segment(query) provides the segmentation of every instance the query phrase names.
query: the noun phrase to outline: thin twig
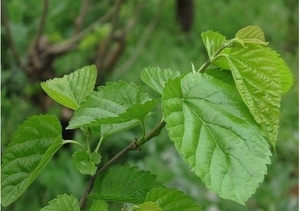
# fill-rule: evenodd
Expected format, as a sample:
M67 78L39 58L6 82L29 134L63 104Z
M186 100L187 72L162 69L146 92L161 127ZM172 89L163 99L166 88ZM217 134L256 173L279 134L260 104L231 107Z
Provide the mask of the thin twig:
M56 55L65 53L75 49L77 47L77 43L89 33L96 27L100 24L101 24L109 20L113 15L114 10L113 8L110 10L103 16L97 20L89 26L86 29L70 38L66 41L62 43L57 44L51 47L49 52L47 52L53 54L51 55Z
M124 28L122 33L124 37L130 32L136 23L139 18L141 14L141 12L145 5L146 1L140 1L140 2L136 7L135 9L134 7L135 13L132 17L128 22L128 23L125 28Z
M75 28L74 33L77 34L79 33L82 27L82 25L86 16L89 6L89 0L82 0L81 7L78 15L75 20Z
M117 77L121 75L129 69L138 57L143 49L148 40L156 25L159 19L161 9L164 2L164 0L162 0L159 5L157 11L155 15L147 27L144 31L135 49L131 55L126 61L125 63L124 63L119 67L115 70L115 74L112 76Z
M33 48L36 49L38 48L38 45L44 30L45 23L47 15L48 7L48 0L44 0L43 7L43 9L39 25L38 30L36 34L36 39L35 37Z
M21 67L21 59L20 55L19 55L14 42L13 39L10 28L6 14L6 12L4 8L5 7L4 2L2 2L1 11L1 18L3 25L5 29L5 33L7 38L8 44L11 50L12 50L12 54L18 66Z
M122 4L124 0L118 0L115 5L114 13L112 17L111 26L111 30L106 42L103 44L105 44L102 49L101 56L100 54L101 59L98 65L98 67L102 67L103 64L105 60L107 55L108 55L109 47L113 38L114 34L117 29L118 20L119 18L119 14L121 7Z
M80 208L84 208L83 207L86 201L88 195L92 189L94 185L94 183L97 177L100 173L102 173L112 166L117 160L125 155L130 151L132 150L136 150L142 146L144 144L153 138L159 135L162 129L165 127L166 123L165 121L162 121L159 125L150 132L144 137L140 137L142 138L133 141L123 149L110 160L101 168L91 177L89 182L80 201Z

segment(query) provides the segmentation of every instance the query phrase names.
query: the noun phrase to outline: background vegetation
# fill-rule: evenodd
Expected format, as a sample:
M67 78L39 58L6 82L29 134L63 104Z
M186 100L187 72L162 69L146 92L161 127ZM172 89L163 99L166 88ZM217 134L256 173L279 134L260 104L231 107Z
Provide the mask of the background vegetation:
M1 84L1 153L4 151L18 125L30 115L45 112L57 115L64 123L69 113L43 96L38 82L56 76L61 76L83 66L98 62L101 73L98 86L106 81L122 80L135 82L154 95L139 79L140 72L144 67L155 66L190 72L192 61L198 69L207 58L200 37L202 31L213 29L231 38L237 30L248 25L258 25L262 27L271 46L281 54L295 74L295 82L293 88L283 96L282 102L281 121L277 145L277 157L273 156L265 181L244 207L233 202L221 199L206 188L199 178L195 176L177 154L165 131L161 135L145 145L140 152L133 152L121 162L136 165L157 175L159 180L171 187L176 187L187 194L209 211L227 210L272 211L296 210L298 206L298 89L298 0L274 0L254 1L224 0L214 1L208 0L194 1L192 23L190 30L183 31L176 17L177 5L175 0L162 1L156 0L142 2L137 0L132 1L92 0L88 1L70 0L61 1L55 0L49 1L42 35L47 38L47 47L59 44L78 34L113 8L121 8L111 18L98 25L78 41L69 51L56 55L51 64L46 63L40 72L30 72L31 63L30 56L37 36L44 7L43 1L33 0L23 1L11 0L2 3L2 22L1 39L2 43ZM39 210L58 194L71 193L80 199L88 178L78 173L71 159L74 148L68 147L60 150L25 194L17 202L2 210ZM104 142L101 152L104 162L139 135L139 128L112 137ZM118 56L109 66L103 65L103 45L110 41L105 53ZM148 130L154 127L162 118L155 112L148 120ZM82 24L74 23L84 7L84 2L88 4ZM83 139L79 131L72 134L66 132L77 140ZM120 210L123 204L112 204L111 210ZM118 13L118 23L114 25L114 18ZM39 56L44 51L40 45ZM115 32L111 38L111 31Z

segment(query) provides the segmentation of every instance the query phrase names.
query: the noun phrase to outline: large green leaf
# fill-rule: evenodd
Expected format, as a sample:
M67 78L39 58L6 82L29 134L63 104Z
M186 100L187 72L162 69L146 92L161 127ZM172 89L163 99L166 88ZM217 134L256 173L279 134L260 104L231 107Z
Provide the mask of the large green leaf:
M50 204L40 210L42 211L80 211L78 200L74 197L76 196L70 195L65 194L63 195L58 195L57 197L48 203Z
M160 94L162 94L163 89L165 84L169 79L173 79L179 76L181 72L177 71L173 71L170 69L161 69L158 67L150 67L148 68L144 68L142 72L141 73L141 79L149 86L154 90Z
M86 66L72 73L61 78L55 78L41 83L41 86L46 93L54 100L62 105L75 110L77 109L80 103L86 96L88 94L93 90L95 85L97 74L96 66L92 65L93 66Z
M229 67L230 68L238 90L242 98L248 107L255 119L262 127L266 133L270 142L275 148L278 131L279 123L280 105L281 95L283 91L280 72L289 72L289 70L279 70L278 68L284 65L277 66L283 62L278 58L274 58L274 53L270 48L250 43L245 46L237 45L232 48L229 54L223 55L227 60Z
M2 170L1 174L2 178L1 187L1 197L3 206L7 206L19 198L22 193L26 190L39 174L57 150L62 146L63 142L61 135L61 127L60 123L55 116L49 115L41 115L39 116L33 116L29 118L20 126L13 136L12 141L7 147L2 158Z
M155 202L158 204L162 211L201 211L202 209L201 207L191 200L191 198L187 196L182 192L175 189L168 188L164 187L158 187L160 188L155 188L146 194L145 202L151 201L149 202Z
M203 180L207 187L225 199L230 199L242 204L254 193L258 186L263 180L267 170L266 164L270 163L269 155L271 155L267 141L264 137L265 135L261 128L254 119L240 97L234 89L229 85L208 75L197 73L190 73L182 78L178 78L172 81L167 82L166 86L163 92L162 101L163 115L165 120L168 133L176 148L180 154L189 165L192 171Z
M207 52L210 59L213 57L214 57L215 53L223 46L226 40L226 37L219 33L214 31L210 30L202 33L201 34L202 40L206 49Z
M97 92L93 92L87 96L85 100L80 105L79 109L75 112L75 116L72 118L68 127L70 129L77 128L83 126L96 126L102 124L106 124L127 122L136 119L141 119L145 117L154 107L158 102L157 100L152 100L146 93L142 92L138 86L133 83L129 83L122 81L118 82L110 82L105 85L107 86L99 87Z
M141 171L136 167L122 166L119 165L112 167L107 171L99 175L96 180L93 189L95 193L90 195L91 198L113 201L118 201L132 203L142 203L148 191L155 187L161 186L161 183L156 181L156 176L152 175L146 171Z

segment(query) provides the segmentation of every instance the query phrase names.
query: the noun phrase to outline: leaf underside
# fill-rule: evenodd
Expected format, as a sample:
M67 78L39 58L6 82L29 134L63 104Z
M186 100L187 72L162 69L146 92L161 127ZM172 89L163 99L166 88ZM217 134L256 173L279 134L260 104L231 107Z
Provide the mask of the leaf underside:
M280 104L282 92L282 87L280 71L288 72L290 70L278 70L277 64L275 63L276 59L272 56L274 52L269 48L254 44L249 44L245 47L238 45L232 48L229 54L224 56L227 60L229 67L231 71L237 88L243 100L256 120L261 126L267 135L270 142L275 149L279 124Z
M148 191L155 187L161 186L161 183L155 180L156 176L152 175L146 171L141 171L136 167L122 166L118 165L111 168L97 177L93 190L95 191L90 196L91 198L111 201L115 201L131 203L142 203Z
M271 154L264 134L237 93L231 86L208 75L197 73L190 73L181 79L179 78L168 82L163 92L162 101L163 113L168 133L176 148L195 174L200 177L207 187L225 199L230 199L242 204L254 193L258 186L263 181L264 177L267 172L266 164L270 163L269 157Z
M62 146L63 142L61 135L61 127L60 123L55 116L49 115L42 115L38 116L33 116L29 118L21 125L15 133L11 142L7 147L2 158L3 161L1 174L2 178L1 189L2 189L1 193L2 205L6 206L17 200L20 196L36 178L47 163L59 148Z

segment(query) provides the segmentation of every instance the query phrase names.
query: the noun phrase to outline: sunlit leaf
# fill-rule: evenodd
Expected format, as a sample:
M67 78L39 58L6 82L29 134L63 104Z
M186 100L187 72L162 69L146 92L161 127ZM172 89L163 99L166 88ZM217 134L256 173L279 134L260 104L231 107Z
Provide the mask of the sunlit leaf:
M218 50L222 47L226 40L226 37L219 33L214 31L210 30L202 33L201 34L202 40L203 42L209 57L210 58L212 58Z
M49 115L42 115L38 116L33 116L27 119L18 129L14 134L12 141L7 147L3 155L2 160L3 163L1 167L2 168L1 175L2 179L1 184L1 193L2 205L6 206L17 200L35 179L58 149L62 146L63 142L61 135L61 127L60 123L55 116Z
M94 65L90 66L86 66L61 78L55 78L41 83L41 86L46 93L54 100L64 106L76 110L80 103L86 96L88 94L94 89L95 84L97 75L97 71Z
M78 200L74 197L76 196L70 195L65 194L63 195L58 195L57 198L56 198L49 202L49 205L41 209L41 211L80 211Z
M142 72L141 73L141 79L149 86L154 90L160 94L162 94L163 89L165 84L169 79L173 79L180 75L180 72L178 71L173 71L170 69L162 69L158 67L151 67L147 68L144 68Z
M136 167L122 166L118 165L111 168L97 177L93 190L95 191L90 196L91 198L112 201L118 201L132 203L142 203L148 191L155 187L161 186L161 183L156 181L156 176L150 174L149 172L140 170Z
M79 109L76 110L75 115L71 120L68 129L77 128L83 126L95 126L103 124L120 123L131 121L131 120L144 118L153 108L157 104L157 100L152 100L147 94L141 91L140 87L139 87L133 83L129 83L122 81L118 82L110 82L105 85L107 86L99 87L97 92L93 92L87 96L85 100L80 105Z
M207 187L225 199L230 199L242 204L254 193L258 186L263 180L267 170L266 164L270 163L269 155L271 155L267 141L264 137L265 135L236 91L229 85L208 75L197 73L191 73L180 79L180 78L167 82L166 86L163 92L162 101L163 114L169 136L174 143L176 148L180 154L189 165L192 171L203 180Z
M283 90L280 72L289 72L289 69L279 70L277 62L282 64L280 59L274 58L274 53L270 48L253 44L249 44L245 47L238 45L232 48L229 54L224 56L227 60L237 87L242 98L248 107L255 119L262 127L266 133L270 142L275 148L279 124L280 104L281 96Z
M264 33L261 27L253 25L251 25L243 28L236 33L235 37L243 43L254 43L263 45L267 45L268 43L269 42L265 42L265 38Z
M191 198L187 196L182 192L175 189L168 188L164 187L159 187L161 188L155 188L150 191L146 196L145 201L148 202L148 201L155 202L158 204L162 211L200 211L202 210L200 206L195 203Z

